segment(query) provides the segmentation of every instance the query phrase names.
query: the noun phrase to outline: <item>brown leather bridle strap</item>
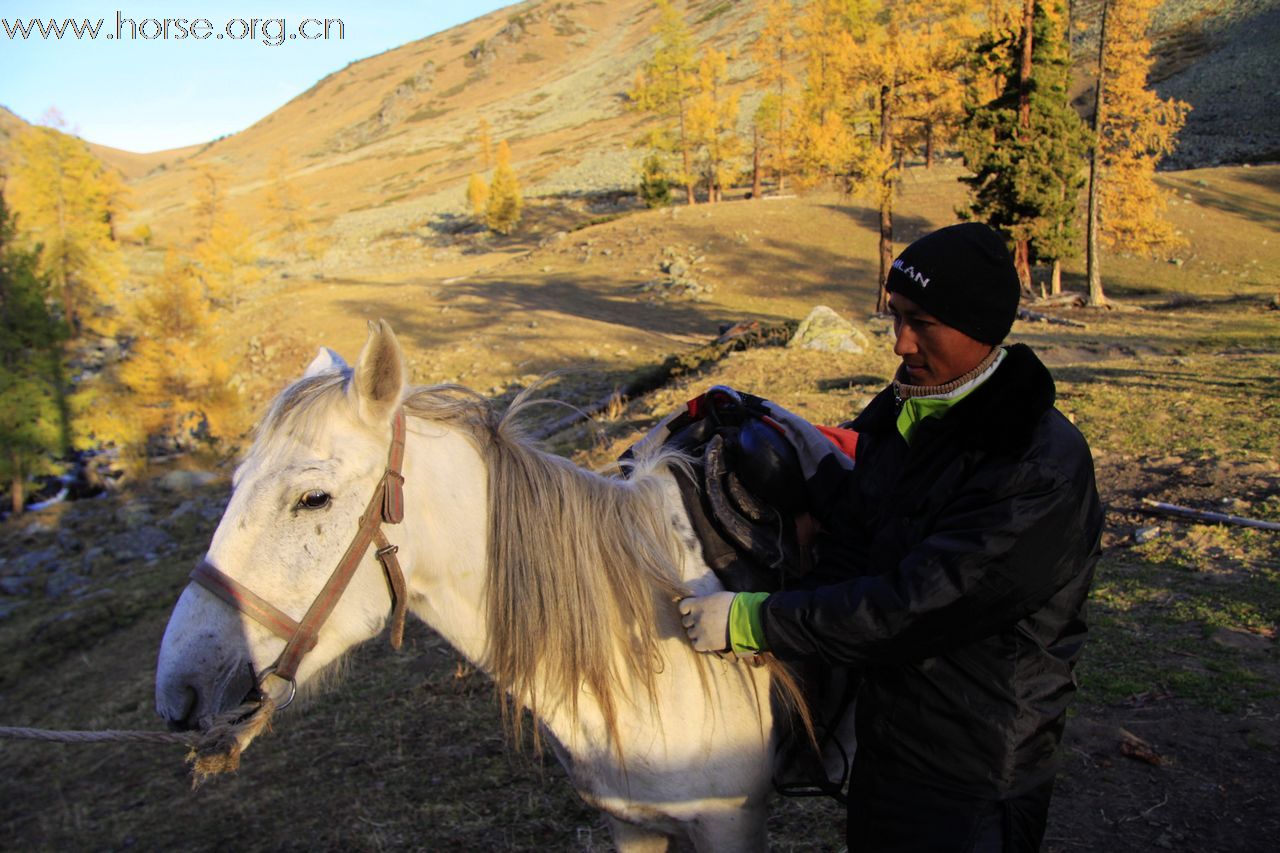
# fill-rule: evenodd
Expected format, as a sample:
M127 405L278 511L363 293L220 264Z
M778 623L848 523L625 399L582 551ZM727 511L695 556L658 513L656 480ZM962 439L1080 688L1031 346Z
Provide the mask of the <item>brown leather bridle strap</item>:
M293 680L302 659L317 643L319 631L349 584L371 543L377 543L376 555L383 566L392 600L391 645L397 649L401 647L407 607L406 582L396 557L397 547L390 544L381 530L381 523L398 523L403 517L403 477L400 472L405 446L405 420L403 411L397 411L393 424L393 436L386 470L360 519L356 535L326 583L299 623L205 560L191 573L191 580L201 585L235 608L286 640L286 646L274 664L264 670L288 681Z
M202 560L190 574L190 579L216 595L235 609L245 613L278 636L287 641L298 631L299 623L234 579L219 570L207 560Z

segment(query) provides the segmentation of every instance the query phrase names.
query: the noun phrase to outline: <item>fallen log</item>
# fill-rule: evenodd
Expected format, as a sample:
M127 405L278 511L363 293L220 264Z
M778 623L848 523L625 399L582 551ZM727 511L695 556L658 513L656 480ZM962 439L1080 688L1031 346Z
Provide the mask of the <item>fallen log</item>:
M1017 318L1025 321L1038 322L1081 328L1087 328L1086 323L1045 314L1020 307L1017 312Z
M1142 506L1135 508L1137 512L1156 515L1182 518L1209 523L1221 523L1273 531L1280 531L1280 523L1261 520L1210 511L1205 511L1157 501L1147 498L1142 498Z
M611 406L657 389L678 377L696 372L734 352L755 346L784 345L796 331L796 321L783 321L773 324L753 322L730 325L714 341L682 354L670 356L660 364L650 368L629 383L615 389L587 406L575 409L561 418L531 431L532 437L537 440L544 440L598 414Z

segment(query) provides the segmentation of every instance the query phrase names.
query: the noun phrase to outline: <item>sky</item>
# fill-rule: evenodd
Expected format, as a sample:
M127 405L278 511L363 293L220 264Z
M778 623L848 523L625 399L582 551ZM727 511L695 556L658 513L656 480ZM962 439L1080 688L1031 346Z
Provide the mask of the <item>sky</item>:
M247 0L233 3L220 0L114 0L110 3L61 0L0 0L0 104L29 122L39 123L55 108L70 131L91 142L136 152L150 152L209 141L252 125L330 73L354 62L463 23L514 2L510 0L392 2L385 0L340 3L329 0ZM34 18L60 25L67 19L98 26L96 39L85 29L78 38L71 28L60 39L33 29L25 39L19 32Z

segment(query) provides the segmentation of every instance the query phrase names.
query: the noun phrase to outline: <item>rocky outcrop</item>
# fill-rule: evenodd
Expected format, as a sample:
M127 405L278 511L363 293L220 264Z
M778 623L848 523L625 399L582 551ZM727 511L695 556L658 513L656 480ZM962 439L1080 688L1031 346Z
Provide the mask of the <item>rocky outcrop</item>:
M802 322L787 347L814 350L825 352L860 354L865 352L869 346L869 339L859 328L827 306L816 306Z

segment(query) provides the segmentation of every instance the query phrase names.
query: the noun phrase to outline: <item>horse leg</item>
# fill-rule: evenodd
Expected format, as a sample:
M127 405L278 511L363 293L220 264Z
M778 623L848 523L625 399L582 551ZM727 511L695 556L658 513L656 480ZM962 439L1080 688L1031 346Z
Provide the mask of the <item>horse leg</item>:
M767 809L761 804L754 807L746 806L739 809L703 816L690 828L690 836L696 851L714 851L718 853L762 853L768 849L766 827Z
M664 853L668 851L671 840L669 836L659 831L643 827L623 821L612 816L607 816L612 837L618 853Z

